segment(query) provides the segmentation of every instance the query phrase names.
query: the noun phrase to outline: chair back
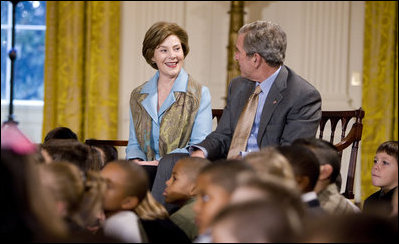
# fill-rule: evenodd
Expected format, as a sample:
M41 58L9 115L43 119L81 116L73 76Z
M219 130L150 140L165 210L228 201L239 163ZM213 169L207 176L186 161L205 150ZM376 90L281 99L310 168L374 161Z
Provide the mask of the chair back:
M351 150L348 168L346 185L345 190L343 194L346 198L353 199L354 195L353 191L357 157L359 144L362 136L362 132L363 126L362 119L364 118L365 112L360 108L356 110L342 111L322 111L322 118L320 122L319 133L319 138L323 140L323 136L327 122L330 121L331 127L331 131L328 139L324 139L335 145L339 152L341 159L342 159L342 151L352 145ZM341 124L341 130L339 135L339 131L335 132L339 121ZM347 131L348 125L350 121L354 121L348 133ZM340 137L338 143L333 143L336 135Z

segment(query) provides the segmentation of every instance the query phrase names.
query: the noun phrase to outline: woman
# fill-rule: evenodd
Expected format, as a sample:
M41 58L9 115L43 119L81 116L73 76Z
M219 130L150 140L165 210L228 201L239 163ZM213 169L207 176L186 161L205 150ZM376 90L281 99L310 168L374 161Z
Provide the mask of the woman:
M194 81L182 67L189 50L187 32L175 23L157 22L147 32L143 42L142 53L146 60L154 69L158 70L151 79L132 91L130 101L130 120L129 141L126 150L126 158L144 166L149 174L151 182L154 177L161 158L170 153L184 153L188 155L187 146L201 142L212 130L211 100L209 89Z

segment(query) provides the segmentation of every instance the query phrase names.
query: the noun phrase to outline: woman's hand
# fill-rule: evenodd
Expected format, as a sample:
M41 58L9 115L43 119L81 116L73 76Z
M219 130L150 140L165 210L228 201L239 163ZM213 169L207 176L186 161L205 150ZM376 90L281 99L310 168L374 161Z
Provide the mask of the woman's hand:
M159 161L158 160L148 161L143 161L136 159L132 160L132 161L140 165L146 165L153 166L157 166L159 165Z

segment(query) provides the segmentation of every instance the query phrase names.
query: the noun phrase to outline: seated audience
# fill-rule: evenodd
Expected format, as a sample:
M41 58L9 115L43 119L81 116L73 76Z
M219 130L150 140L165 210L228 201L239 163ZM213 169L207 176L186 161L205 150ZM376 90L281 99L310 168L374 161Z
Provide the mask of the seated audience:
M196 182L198 194L193 207L196 215L196 222L199 235L194 241L198 243L209 242L211 241L211 222L214 216L224 207L230 202L231 195L236 187L238 182L238 175L243 174L252 174L255 178L255 174L252 168L243 161L239 160L218 160L204 167L200 172L197 178Z
M59 215L64 218L64 219L68 225L70 233L92 232L94 233L102 227L102 223L105 218L102 205L102 200L106 185L105 182L98 173L91 171L87 172L85 178L77 166L65 161L55 161L54 163L41 165L40 172L41 180L44 186L50 193L56 203Z
M135 164L131 164L124 160L118 160L107 164L101 171L101 173L107 184L107 188L104 195L103 205L106 217L103 227L104 235L110 237L115 238L123 242L143 242L146 238L142 233L140 229L140 220L136 213L133 211L146 196L148 189L148 180L146 172L140 165Z
M290 206L281 205L278 201L269 199L270 200L263 200L247 201L229 205L221 210L214 218L212 222L212 241L218 243L261 243L292 242L296 240L296 236L300 233L299 216L295 215L295 211L290 211Z
M43 186L39 169L43 164L37 161L38 157L36 155L38 152L37 147L28 140L18 129L15 125L11 124L3 125L1 131L1 173L2 196L7 200L2 200L2 205L0 235L4 241L19 242L93 242L114 241L116 240L95 236L90 233L89 235L80 235L69 231L65 222L58 213L56 203L47 188Z
M164 194L166 203L170 203L178 205L179 209L170 216L171 220L181 228L192 241L198 236L198 230L195 221L195 215L193 207L197 193L196 179L201 169L210 163L207 159L195 157L189 157L178 160L173 169L171 177L166 183L166 187Z
M381 215L388 216L392 211L392 207L391 203L393 194L398 185L398 141L386 141L379 146L376 152L374 159L374 164L371 171L372 179L372 184L377 187L380 187L380 190L376 192L371 195L364 201L363 212L366 213L383 214Z
M320 167L319 177L314 190L317 194L321 206L327 213L334 214L342 214L360 212L360 209L349 200L342 195L340 193L336 183L338 178L340 178L341 160L337 150L334 145L327 141L315 138L309 138L305 139L298 139L293 142L293 145L303 145L313 152L318 160Z
M313 216L322 214L324 212L321 207L316 192L314 191L317 181L319 177L319 164L317 159L313 152L303 146L299 145L291 145L289 146L280 146L277 148L289 161L293 169L296 181L299 188L302 193L302 200L307 204L308 208L308 213Z
M78 140L77 134L73 132L70 128L64 127L57 127L47 133L44 139L44 143L51 139L69 139Z

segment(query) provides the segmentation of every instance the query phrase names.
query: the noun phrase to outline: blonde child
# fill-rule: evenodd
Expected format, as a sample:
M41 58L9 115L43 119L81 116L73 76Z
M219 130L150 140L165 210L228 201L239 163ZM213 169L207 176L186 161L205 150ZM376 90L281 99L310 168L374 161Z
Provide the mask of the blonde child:
M105 183L99 173L92 171L88 171L85 177L76 165L65 161L54 161L53 163L40 165L40 174L42 183L56 202L58 214L63 217L67 224L71 233L88 232L95 232L101 228L104 217L102 204L102 200L105 189Z

